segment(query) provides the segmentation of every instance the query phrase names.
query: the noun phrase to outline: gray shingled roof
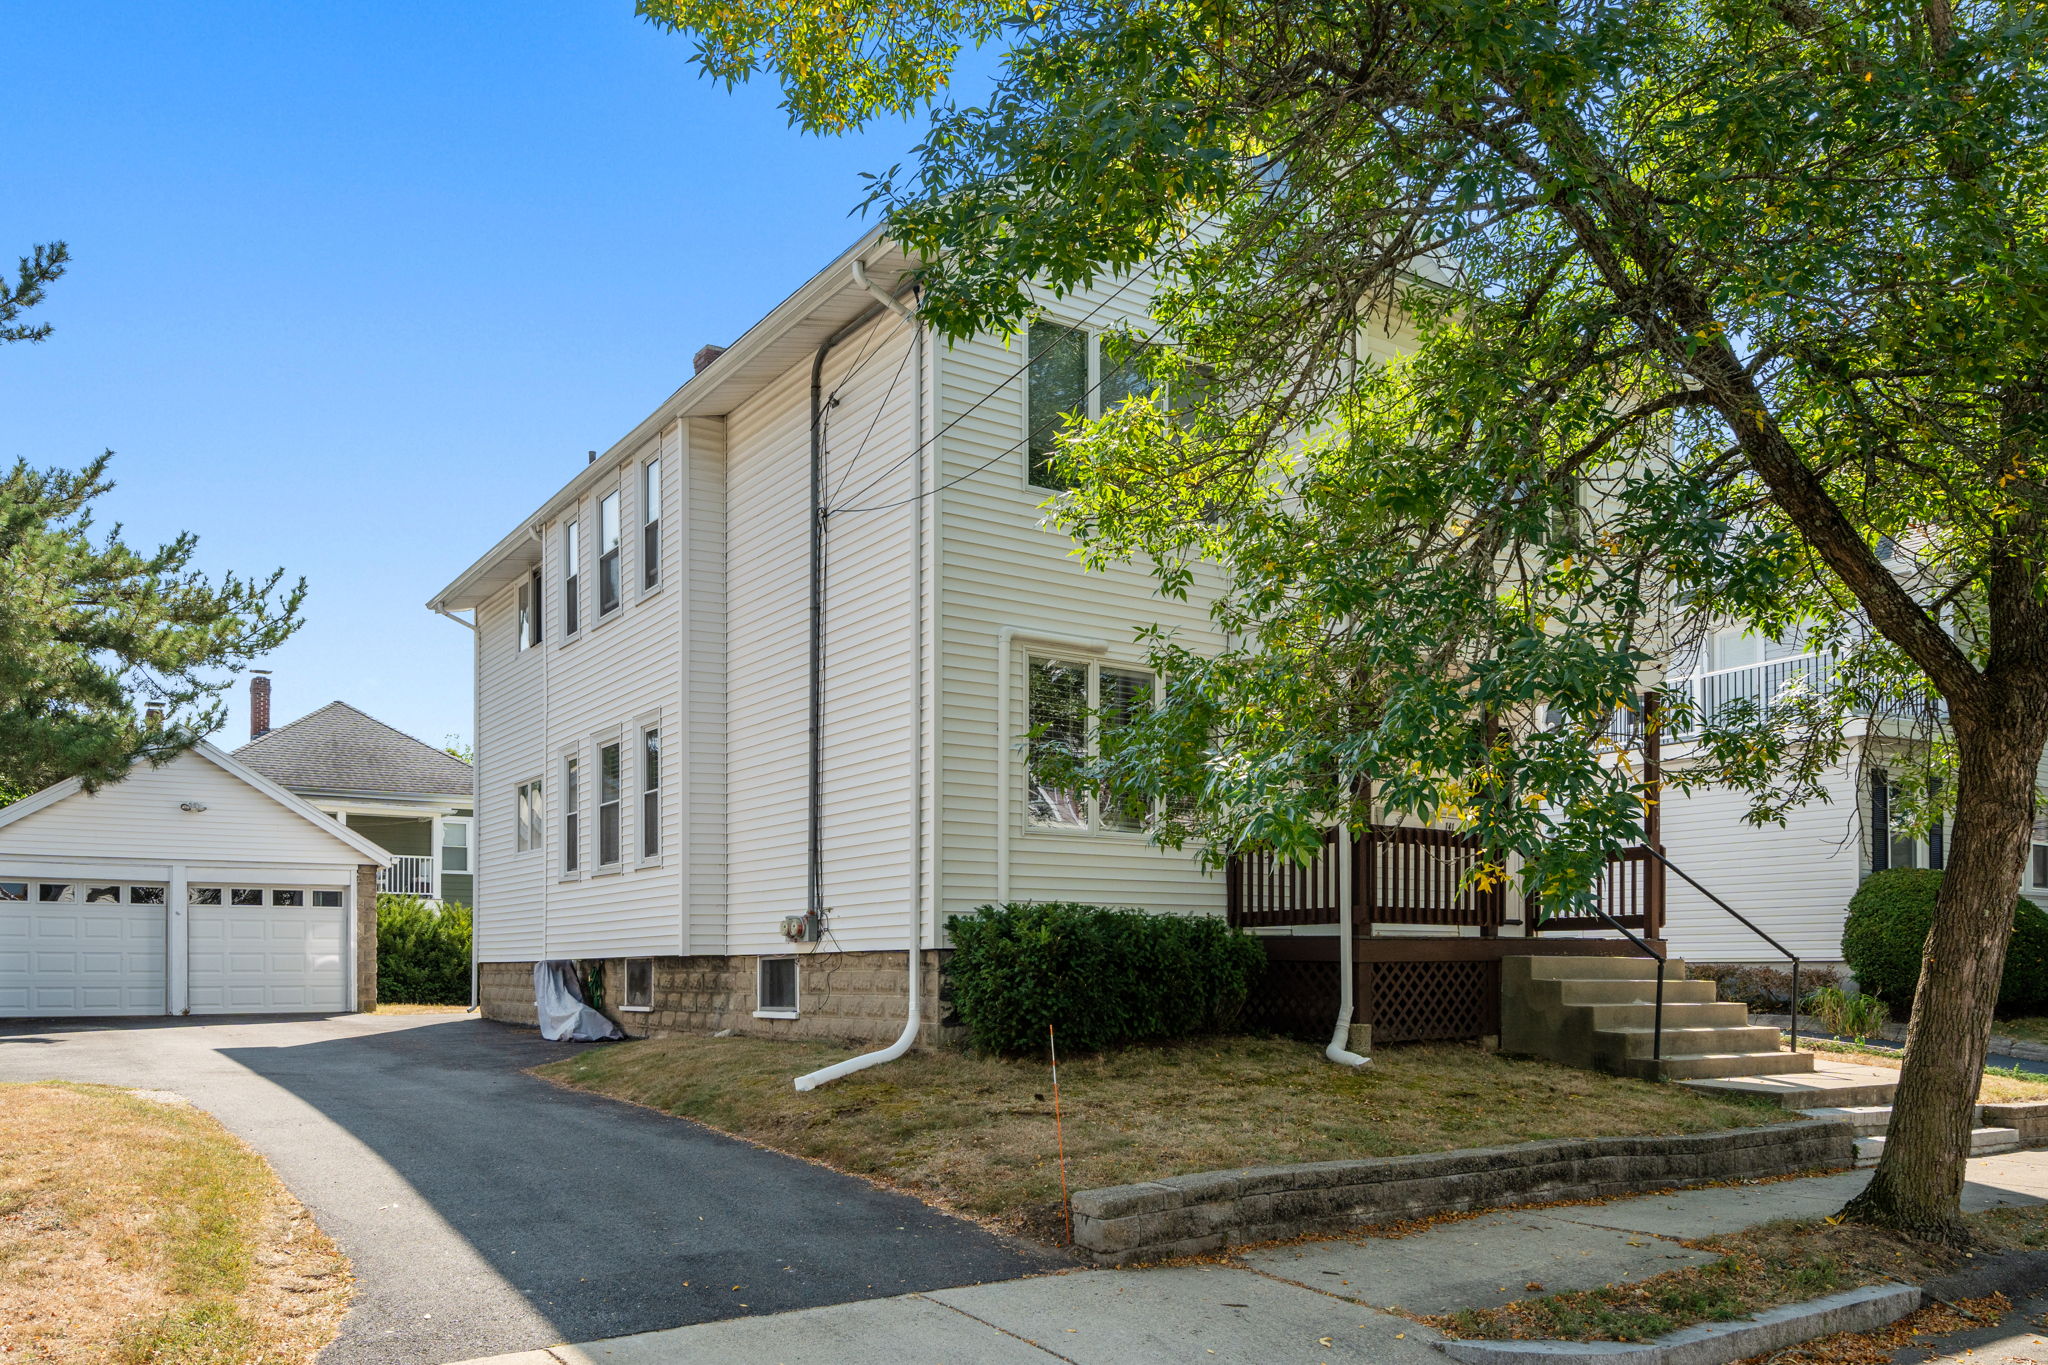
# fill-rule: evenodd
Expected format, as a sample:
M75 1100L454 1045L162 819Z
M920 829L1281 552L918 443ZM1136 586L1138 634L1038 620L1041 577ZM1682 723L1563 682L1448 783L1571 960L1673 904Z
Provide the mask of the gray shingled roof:
M413 795L453 795L474 793L471 766L338 700L255 739L233 752L236 760L292 791L386 793Z

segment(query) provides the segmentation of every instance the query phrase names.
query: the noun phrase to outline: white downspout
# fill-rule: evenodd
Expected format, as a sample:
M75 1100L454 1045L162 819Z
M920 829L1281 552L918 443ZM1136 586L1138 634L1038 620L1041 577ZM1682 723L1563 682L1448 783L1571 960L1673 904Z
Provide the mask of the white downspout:
M921 1026L921 964L923 944L925 815L924 798L924 751L925 729L924 665L925 567L924 563L925 425L925 329L913 311L869 278L863 261L856 259L851 266L854 280L912 327L916 379L913 397L913 497L909 505L912 534L911 652L909 673L911 721L910 776L912 838L907 953L907 1019L897 1039L888 1046L797 1077L793 1087L805 1093L838 1078L903 1057L915 1042Z
M1335 851L1339 859L1338 884L1340 919L1338 946L1340 985L1339 1011L1325 1055L1333 1063L1352 1068L1371 1066L1370 1058L1348 1050L1355 1001L1354 978L1355 972L1353 932L1352 837L1348 823L1340 823Z

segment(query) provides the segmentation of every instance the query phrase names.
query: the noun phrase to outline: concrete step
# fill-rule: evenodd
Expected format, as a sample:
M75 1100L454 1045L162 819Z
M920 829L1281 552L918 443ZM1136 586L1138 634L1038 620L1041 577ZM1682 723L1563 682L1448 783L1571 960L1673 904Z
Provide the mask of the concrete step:
M1999 1127L1980 1127L1972 1130L1970 1152L1971 1157L1989 1156L2017 1150L2021 1145L2018 1129ZM1875 1166L1887 1140L1882 1136L1857 1137L1855 1144L1857 1167Z
M1644 1076L1661 1075L1664 1079L1688 1083L1717 1079L1787 1076L1812 1066L1812 1055L1777 1052L1666 1055L1659 1064L1646 1057L1629 1059L1625 1067L1627 1074Z
M1562 1003L1568 1006L1647 1003L1654 1001L1654 979L1647 975L1639 980L1628 979L1598 980L1559 980L1555 982ZM1667 977L1664 994L1667 1007L1679 1003L1712 1003L1717 1000L1716 983L1711 980L1675 980Z
M1750 1027L1747 1007L1739 1002L1674 1002L1667 996L1663 1008L1663 1023L1667 1033L1676 1029L1717 1029ZM1591 1015L1595 1030L1614 1031L1631 1029L1652 1030L1657 1018L1656 1004L1652 1002L1606 1003L1583 1006ZM1697 983L1712 986L1711 982Z
M1782 1034L1772 1026L1743 1026L1673 1027L1668 1016L1663 1033L1661 1053L1666 1058L1713 1054L1777 1054ZM1646 1023L1641 1026L1595 1029L1594 1045L1597 1055L1649 1060L1658 1050L1655 1030Z
M1642 955L1617 956L1573 955L1536 955L1525 958L1531 979L1548 980L1633 980L1653 981L1656 973L1653 961ZM1686 978L1686 967L1682 961L1673 960L1663 963L1666 980L1682 980Z
M1808 1117L1843 1123L1851 1127L1857 1137L1882 1137L1887 1128L1893 1111L1891 1105L1860 1105L1856 1106L1828 1106L1809 1108L1796 1111Z
M1889 1106L1896 1092L1897 1070L1840 1062L1831 1058L1821 1061L1812 1053L1782 1054L1778 1056L1789 1064L1797 1057L1804 1065L1788 1064L1752 1074L1732 1073L1683 1079L1681 1083L1714 1094L1753 1096L1773 1100L1788 1110L1834 1107Z

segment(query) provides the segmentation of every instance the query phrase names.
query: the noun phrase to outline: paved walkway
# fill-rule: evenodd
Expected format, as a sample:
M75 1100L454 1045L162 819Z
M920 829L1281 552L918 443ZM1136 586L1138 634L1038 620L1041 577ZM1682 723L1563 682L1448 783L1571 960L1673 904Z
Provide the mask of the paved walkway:
M691 1327L499 1357L488 1365L671 1365L715 1361L723 1365L1045 1365L1147 1365L1151 1362L1215 1362L1219 1365L1444 1365L1429 1331L1389 1310L1433 1311L1497 1305L1528 1295L1531 1280L1555 1292L1638 1279L1713 1259L1678 1242L1778 1219L1832 1213L1869 1178L1859 1171L1806 1179L1633 1198L1604 1204L1489 1214L1404 1237L1331 1239L1252 1252L1238 1266L1200 1265L1138 1270L1088 1270ZM2024 1152L1971 1161L1966 1207L2048 1203L2048 1152ZM2012 1358L2048 1363L2046 1354ZM1980 1350L1971 1362L1998 1360Z
M322 1365L421 1365L576 1340L999 1280L1066 1263L1005 1244L978 1226L856 1179L633 1106L557 1088L523 1071L575 1049L542 1042L535 1033L460 1016L360 1016L0 1026L0 1080L71 1079L177 1092L208 1110L262 1152L353 1261L358 1295Z

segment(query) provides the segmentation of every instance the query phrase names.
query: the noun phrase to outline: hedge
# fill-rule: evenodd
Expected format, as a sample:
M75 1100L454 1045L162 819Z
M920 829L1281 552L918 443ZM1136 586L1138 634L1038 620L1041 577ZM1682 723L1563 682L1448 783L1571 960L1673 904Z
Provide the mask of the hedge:
M1943 872L1925 869L1893 869L1872 873L1851 900L1842 940L1844 957L1862 990L1878 996L1896 1008L1910 1007L1918 981L1922 956ZM2048 1002L2048 914L2023 897L2017 903L1997 1008L2006 1015L2038 1013Z
M1226 1028L1236 1021L1265 958L1258 940L1212 917L1151 914L1140 910L1054 902L986 906L949 922L954 951L948 967L952 998L972 1045L981 1051L1010 1054L1040 1052L1046 1047L1048 1025L1055 1026L1061 1050L1089 1052L1135 1043L1179 1038Z
M444 901L437 910L419 897L385 894L378 896L378 1001L395 1004L468 1004L470 996L470 965L473 919L470 906Z

